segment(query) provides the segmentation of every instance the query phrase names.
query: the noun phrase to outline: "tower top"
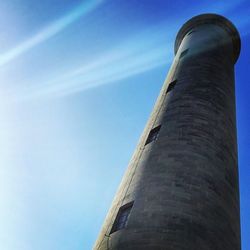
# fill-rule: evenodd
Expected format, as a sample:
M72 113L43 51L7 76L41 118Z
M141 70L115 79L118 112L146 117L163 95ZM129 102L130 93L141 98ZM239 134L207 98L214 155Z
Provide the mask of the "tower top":
M239 56L241 45L240 37L239 33L233 23L224 17L220 15L216 14L212 14L208 13L209 14L203 14L196 16L192 18L183 25L179 31L176 37L174 50L175 54L176 54L181 43L186 34L193 28L199 25L206 24L213 24L217 25L221 27L228 32L232 39L233 45L233 50L234 62L236 62Z

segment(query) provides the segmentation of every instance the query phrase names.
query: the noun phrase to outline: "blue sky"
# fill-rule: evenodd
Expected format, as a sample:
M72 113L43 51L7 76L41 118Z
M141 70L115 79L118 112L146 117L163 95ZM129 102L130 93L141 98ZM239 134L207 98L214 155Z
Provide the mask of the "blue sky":
M92 248L112 199L152 108L173 58L173 48L175 36L182 24L194 15L209 12L225 15L236 25L240 32L242 40L242 48L240 57L236 65L236 91L241 203L242 250L250 250L250 162L249 158L250 138L250 104L249 100L250 82L249 78L250 66L250 18L249 14L250 8L248 1L211 1L157 0L151 1L125 0L45 0L41 1L29 0L5 0L0 2L0 138L0 250L87 250Z

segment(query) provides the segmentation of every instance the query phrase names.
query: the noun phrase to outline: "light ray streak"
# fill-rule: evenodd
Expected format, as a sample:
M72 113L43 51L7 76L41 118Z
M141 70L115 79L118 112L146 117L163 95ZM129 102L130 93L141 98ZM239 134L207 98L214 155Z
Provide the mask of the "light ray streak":
M82 3L72 10L72 11L61 18L52 23L40 31L36 34L14 48L1 55L0 56L0 66L3 66L30 49L43 42L54 36L60 32L74 22L84 15L85 15L96 8L97 7L104 1L102 0L87 0Z

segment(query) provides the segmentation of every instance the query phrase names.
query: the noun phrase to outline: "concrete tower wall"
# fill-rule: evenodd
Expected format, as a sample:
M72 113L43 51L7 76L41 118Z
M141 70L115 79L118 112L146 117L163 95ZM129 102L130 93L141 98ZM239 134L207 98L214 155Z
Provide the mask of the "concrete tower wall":
M175 47L176 54L175 58L152 113L110 209L94 249L101 250L240 250L239 196L238 183L237 151L235 105L234 76L234 64L239 54L240 46L239 36L233 25L226 19L217 15L207 14L193 18L184 25L177 35ZM130 204L131 209L128 213L125 225L119 231L117 227L117 218L121 213L122 205Z

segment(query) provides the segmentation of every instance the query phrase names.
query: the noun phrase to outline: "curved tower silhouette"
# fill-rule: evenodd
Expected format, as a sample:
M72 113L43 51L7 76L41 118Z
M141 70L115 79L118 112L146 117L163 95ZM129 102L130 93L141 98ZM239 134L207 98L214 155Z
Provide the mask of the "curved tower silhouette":
M240 37L234 25L224 17L213 14L205 14L194 17L184 24L177 35L175 43L175 57L158 99L116 195L94 248L96 250L237 250L241 250L240 235L239 200L235 104L234 65L240 53Z

